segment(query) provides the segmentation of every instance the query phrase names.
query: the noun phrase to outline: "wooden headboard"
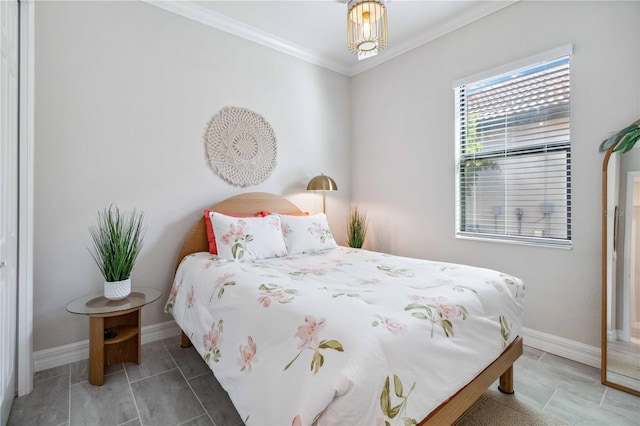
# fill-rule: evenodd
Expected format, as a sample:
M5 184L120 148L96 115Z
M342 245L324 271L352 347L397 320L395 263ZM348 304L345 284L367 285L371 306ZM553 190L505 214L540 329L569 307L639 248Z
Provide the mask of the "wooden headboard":
M246 215L253 215L262 211L266 211L283 214L300 213L301 211L298 207L286 199L269 193L254 192L237 195L224 200L208 209L209 210L225 214ZM190 254L198 252L208 252L209 248L206 229L203 212L201 212L200 218L194 226L189 231L179 252L176 262L176 269L184 257Z

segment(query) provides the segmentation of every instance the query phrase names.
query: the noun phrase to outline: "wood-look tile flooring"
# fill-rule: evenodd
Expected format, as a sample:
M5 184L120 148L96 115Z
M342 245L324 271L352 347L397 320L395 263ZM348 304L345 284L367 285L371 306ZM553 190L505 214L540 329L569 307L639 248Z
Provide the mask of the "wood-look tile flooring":
M242 421L226 394L201 358L193 348L183 349L179 345L179 336L143 345L142 365L127 363L109 366L104 385L99 388L87 383L87 360L36 373L33 392L14 401L8 425L125 425L129 426L140 425L168 426L177 425L199 425L232 426L241 425ZM602 385L598 369L562 358L525 346L525 353L515 364L515 397L528 405L579 425L601 425L606 426L629 425L640 426L640 398Z

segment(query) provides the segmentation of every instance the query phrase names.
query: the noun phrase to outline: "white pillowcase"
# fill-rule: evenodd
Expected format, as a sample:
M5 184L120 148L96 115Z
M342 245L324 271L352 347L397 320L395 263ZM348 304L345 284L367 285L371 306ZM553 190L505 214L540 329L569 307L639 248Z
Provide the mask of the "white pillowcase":
M320 213L312 216L292 216L282 215L280 216L282 231L288 254L291 255L303 253L308 253L338 247L329 227L325 213Z
M214 232L218 254L223 259L244 261L267 258L286 256L287 252L281 229L280 216L272 215L265 217L236 217L228 216L215 212L211 212L210 216Z

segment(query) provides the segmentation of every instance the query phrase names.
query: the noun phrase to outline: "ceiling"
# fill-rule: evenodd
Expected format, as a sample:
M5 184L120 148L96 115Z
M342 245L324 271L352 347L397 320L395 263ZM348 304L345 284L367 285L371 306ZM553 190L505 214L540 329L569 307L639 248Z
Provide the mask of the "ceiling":
M456 0L443 1L387 0L388 18L388 46L375 57L359 61L356 56L348 52L346 37L346 1L332 0L296 0L284 1L262 0L205 1L187 0L176 1L144 0L149 3L197 21L250 40L348 76L357 74L512 4L517 0L496 1Z

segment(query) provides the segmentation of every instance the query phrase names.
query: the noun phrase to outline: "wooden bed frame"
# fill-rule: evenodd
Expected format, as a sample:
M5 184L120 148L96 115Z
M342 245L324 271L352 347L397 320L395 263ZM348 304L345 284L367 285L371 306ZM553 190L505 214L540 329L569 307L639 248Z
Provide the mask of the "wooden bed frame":
M498 378L500 379L499 390L508 394L514 394L513 377L513 365L523 352L523 340L519 335L503 352L499 357L482 371L477 377L429 414L419 425L428 426L453 424ZM219 203L209 209L223 214L252 215L262 211L284 214L301 213L300 209L288 200L273 194L254 192L234 196ZM177 257L176 269L184 257L190 254L198 252L207 252L209 248L203 215L188 233ZM182 347L192 346L189 339L183 331L182 336Z

